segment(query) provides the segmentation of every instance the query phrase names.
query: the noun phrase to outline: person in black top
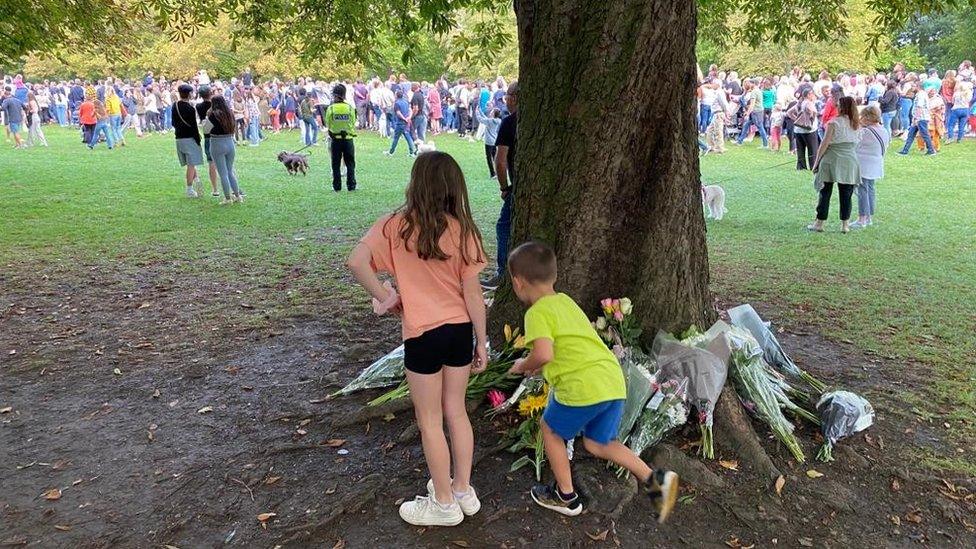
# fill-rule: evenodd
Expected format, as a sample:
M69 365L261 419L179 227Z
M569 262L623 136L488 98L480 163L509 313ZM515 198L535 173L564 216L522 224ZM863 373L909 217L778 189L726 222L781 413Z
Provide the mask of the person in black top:
M199 188L199 181L196 166L203 164L203 156L200 136L197 123L197 112L189 101L193 91L192 85L184 84L178 87L179 100L171 106L171 111L176 143L177 156L181 166L186 166L186 196L193 198L198 197L203 190L194 189L194 183Z
M513 201L513 187L517 181L515 164L517 144L518 96L518 81L510 83L505 95L505 101L510 114L504 118L500 124L496 141L495 169L503 203L499 217L496 223L497 253L497 275L481 284L486 288L495 288L501 283L506 271L510 237Z
M205 129L203 131L203 148L209 169L209 175L212 191L212 196L216 197L220 196L217 188L218 172L211 153L211 133ZM195 107L198 121L202 121L206 119L212 104L212 91L209 85L204 84L198 87L197 93L201 100Z

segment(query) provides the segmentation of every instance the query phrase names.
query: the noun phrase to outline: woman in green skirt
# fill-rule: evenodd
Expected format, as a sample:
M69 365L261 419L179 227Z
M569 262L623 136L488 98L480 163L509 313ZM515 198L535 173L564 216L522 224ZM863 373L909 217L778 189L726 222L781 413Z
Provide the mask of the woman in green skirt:
M813 168L815 174L814 187L819 193L819 200L816 210L816 220L807 229L816 232L823 232L824 224L828 217L829 207L833 186L837 184L840 205L841 233L848 233L852 206L852 197L857 186L861 181L859 166L855 148L859 138L859 119L854 99L850 97L842 97L839 102L838 116L827 124L824 137L817 152L817 158Z

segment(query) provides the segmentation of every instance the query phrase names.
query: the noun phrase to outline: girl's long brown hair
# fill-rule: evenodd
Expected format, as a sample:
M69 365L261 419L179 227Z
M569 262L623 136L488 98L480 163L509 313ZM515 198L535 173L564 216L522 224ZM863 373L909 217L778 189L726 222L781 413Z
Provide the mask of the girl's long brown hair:
M847 117L853 130L858 130L859 126L859 118L856 106L853 97L845 96L840 98L838 106L838 114Z
M460 226L460 251L462 260L465 265L486 260L481 234L472 217L464 176L460 167L452 156L442 152L433 151L419 155L414 162L404 204L397 211L403 218L397 233L409 251L412 238L416 235L417 255L424 260L434 259L445 260L451 257L440 248L439 241L448 226L448 216L457 220ZM473 237L477 243L477 257L471 257L468 245Z

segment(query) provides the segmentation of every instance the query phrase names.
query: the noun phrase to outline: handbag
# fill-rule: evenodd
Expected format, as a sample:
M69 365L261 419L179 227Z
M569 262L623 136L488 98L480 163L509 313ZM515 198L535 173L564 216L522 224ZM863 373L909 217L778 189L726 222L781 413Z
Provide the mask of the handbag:
M203 133L206 135L210 134L214 127L214 123L207 117L201 122L200 127Z

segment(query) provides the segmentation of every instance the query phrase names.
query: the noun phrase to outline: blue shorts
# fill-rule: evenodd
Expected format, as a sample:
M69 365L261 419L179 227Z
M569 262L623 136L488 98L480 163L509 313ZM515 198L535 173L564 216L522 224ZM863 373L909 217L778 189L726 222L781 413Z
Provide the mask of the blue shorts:
M624 409L625 400L611 400L587 406L568 406L558 403L551 395L543 415L543 419L550 429L564 439L569 440L582 433L584 437L600 444L607 444L617 438L620 423Z
M9 125L9 131L15 134L20 132L22 128L22 123L18 122L10 122Z

